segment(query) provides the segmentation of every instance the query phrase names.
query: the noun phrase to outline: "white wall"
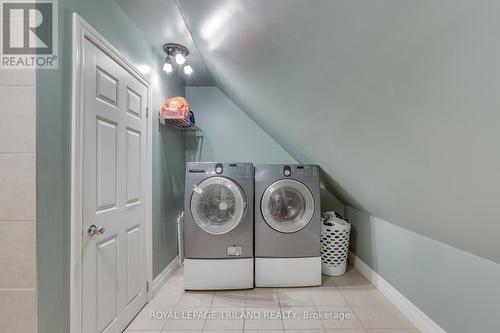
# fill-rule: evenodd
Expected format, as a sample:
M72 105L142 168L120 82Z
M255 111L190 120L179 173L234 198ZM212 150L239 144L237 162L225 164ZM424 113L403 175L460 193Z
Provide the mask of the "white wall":
M5 332L28 333L36 332L36 129L35 74L34 70L7 70L1 69L0 75L0 222L0 331Z

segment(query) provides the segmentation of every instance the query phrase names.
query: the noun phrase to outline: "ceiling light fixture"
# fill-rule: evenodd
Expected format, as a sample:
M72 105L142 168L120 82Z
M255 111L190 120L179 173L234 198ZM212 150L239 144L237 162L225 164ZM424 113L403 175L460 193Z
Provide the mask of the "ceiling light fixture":
M179 53L175 55L175 59L177 64L181 65L185 63L185 57L180 53Z
M184 46L180 44L174 43L168 43L163 45L163 49L167 56L163 69L167 74L172 72L173 70L172 62L171 57L175 59L175 61L178 65L182 65L186 63L186 58L189 54L189 50ZM184 74L189 75L193 73L193 68L189 65L184 65Z
M190 65L186 65L185 67L184 65L184 73L187 75L191 75L193 72L193 70L191 66Z
M163 71L167 73L167 74L172 72L173 71L173 67L172 66L170 57L167 57L165 60L165 62L163 66Z

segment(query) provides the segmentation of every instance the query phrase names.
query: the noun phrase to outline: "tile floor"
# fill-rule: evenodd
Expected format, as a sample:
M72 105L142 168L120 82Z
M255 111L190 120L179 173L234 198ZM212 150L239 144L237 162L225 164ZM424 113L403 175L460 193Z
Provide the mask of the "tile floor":
M229 333L238 332L264 333L293 332L385 333L415 333L419 332L408 320L353 267L349 266L347 273L340 277L323 277L323 283L321 287L299 288L259 288L241 291L187 292L183 290L182 270L178 269L154 299L147 304L125 331L127 333L217 332Z

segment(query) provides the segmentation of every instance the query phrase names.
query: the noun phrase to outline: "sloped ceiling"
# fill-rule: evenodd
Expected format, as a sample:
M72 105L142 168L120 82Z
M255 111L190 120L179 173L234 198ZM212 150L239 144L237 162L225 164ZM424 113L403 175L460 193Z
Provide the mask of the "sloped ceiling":
M182 44L190 50L190 54L187 59L194 69L194 73L188 77L181 74L185 79L188 86L213 86L214 84L211 74L206 65L193 40L189 31L186 26L178 6L175 0L149 0L145 1L129 0L114 0L120 6L135 25L144 32L147 37L148 41L161 58L165 58L165 54L162 48L163 44L173 42Z
M427 0L350 0L178 0L181 12L217 85L298 161L320 163L333 188L350 205L405 228L500 263L500 211L500 111L500 25L497 14L500 10L500 1Z

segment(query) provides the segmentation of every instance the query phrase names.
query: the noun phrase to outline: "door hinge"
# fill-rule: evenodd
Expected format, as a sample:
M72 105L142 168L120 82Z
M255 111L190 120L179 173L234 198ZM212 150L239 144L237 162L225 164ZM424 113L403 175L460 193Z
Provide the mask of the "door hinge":
M146 291L149 292L149 287L150 289L149 285L149 281L147 281L146 284Z
M146 111L146 117L149 117L149 109L147 106Z

